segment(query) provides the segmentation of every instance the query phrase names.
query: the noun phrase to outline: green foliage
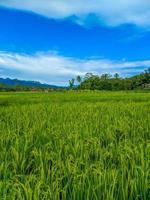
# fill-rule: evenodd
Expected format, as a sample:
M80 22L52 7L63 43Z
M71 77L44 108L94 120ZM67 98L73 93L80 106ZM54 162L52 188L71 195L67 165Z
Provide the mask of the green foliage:
M0 84L0 92L8 92L12 91L17 92L24 92L22 91L26 92L29 91L42 92L47 90L48 91L58 90L59 89L50 88L36 87L24 86L22 85L10 86L2 84ZM63 88L59 90L64 90Z
M73 77L70 81L69 79L69 85L70 89L73 89L75 81L75 79Z
M0 92L9 91L14 91L14 88L6 86L5 84L1 84L0 82Z
M150 88L149 83L150 85L150 69L146 70L145 71L145 72L141 74L128 78L120 78L118 73L115 73L113 78L110 74L102 74L101 76L90 74L92 73L87 73L84 78L84 81L79 85L78 89L82 89L99 90L130 90L139 89Z
M119 74L117 73L115 73L114 76L115 79L119 79Z
M81 76L78 75L76 78L76 81L80 84L82 80Z
M105 92L91 91L87 92L79 91L65 91L67 92L37 93L0 93L0 179L0 199L9 199L42 200L44 199L53 200L134 200L139 199L144 200L148 200L150 196L150 114L150 92Z

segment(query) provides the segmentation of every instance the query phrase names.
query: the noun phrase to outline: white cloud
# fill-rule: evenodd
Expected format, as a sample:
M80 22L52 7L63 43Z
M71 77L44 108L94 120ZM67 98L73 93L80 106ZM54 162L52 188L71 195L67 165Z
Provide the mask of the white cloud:
M66 85L69 79L77 75L83 76L85 73L90 72L97 74L108 73L112 73L112 74L117 72L121 75L125 76L129 75L133 73L138 73L149 66L150 66L150 60L140 61L135 61L131 62L123 60L121 61L114 61L106 59L77 59L68 57L64 57L55 53L38 53L34 55L19 54L15 53L0 52L0 76L7 77L17 78L31 80L38 80L49 83L53 84L57 84Z
M130 23L141 26L150 26L150 0L1 0L0 5L12 8L21 9L34 12L41 15L52 18L63 18L72 16L72 15L77 17L76 22L83 24L86 20L86 16L92 13L96 15L98 20L108 25L114 26L126 23Z

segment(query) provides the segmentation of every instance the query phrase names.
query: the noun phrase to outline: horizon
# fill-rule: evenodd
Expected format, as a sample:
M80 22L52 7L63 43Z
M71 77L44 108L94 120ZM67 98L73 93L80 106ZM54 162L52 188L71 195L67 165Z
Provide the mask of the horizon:
M0 77L7 77L13 79L37 81L48 84L64 86L68 85L68 80L78 75L82 76L88 72L96 74L110 73L111 74L118 73L124 77L129 77L142 72L150 66L150 13L149 14L150 4L145 0L134 1L124 0L118 3L114 0L109 0L105 1L95 0L91 3L91 1L77 0L75 5L72 0L69 5L66 0L58 0L47 2L43 4L43 0L23 0L21 4L19 0L1 0L0 5L0 23L1 27L0 36Z
M69 79L66 85L60 85L53 83L49 83L43 82L39 80L27 79L21 79L13 77L14 78L8 77L0 77L0 79L8 80L7 79L14 81L15 80L19 81L32 82L38 83L44 85L54 86L59 87L69 87ZM124 76L120 76L120 74L118 74L120 79L133 78L131 77L137 76L143 73L149 69L148 67L147 69L146 69L143 71L139 73L135 73L134 75ZM112 76L116 74L111 75L113 74L108 73L109 76L110 74L110 79L112 79L116 77ZM103 74L94 74L92 75L97 76L102 77L100 76L105 74L105 73ZM76 85L78 85L76 78L78 76L74 77L71 77L75 79ZM82 79L80 80L84 80L84 78L86 75L86 74L80 78Z

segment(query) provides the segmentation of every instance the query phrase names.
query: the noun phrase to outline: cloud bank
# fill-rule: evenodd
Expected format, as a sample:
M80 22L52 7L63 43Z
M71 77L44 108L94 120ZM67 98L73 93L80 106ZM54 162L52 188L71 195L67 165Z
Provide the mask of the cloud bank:
M11 8L20 9L33 12L47 17L56 19L60 19L72 16L76 16L73 19L78 23L83 24L88 22L87 18L90 14L94 14L99 22L104 23L108 25L115 26L122 24L129 23L134 24L140 26L150 26L150 0L0 0L0 6L3 6Z
M67 85L69 79L78 75L82 76L89 72L97 74L108 73L113 73L111 74L118 73L123 76L128 76L132 74L142 72L146 68L150 66L150 60L140 61L135 61L131 62L123 60L121 61L116 61L105 59L77 59L68 57L64 57L58 54L54 53L39 53L32 55L30 55L15 53L0 52L0 76L5 77L17 78L29 80L35 80L52 84L61 85Z

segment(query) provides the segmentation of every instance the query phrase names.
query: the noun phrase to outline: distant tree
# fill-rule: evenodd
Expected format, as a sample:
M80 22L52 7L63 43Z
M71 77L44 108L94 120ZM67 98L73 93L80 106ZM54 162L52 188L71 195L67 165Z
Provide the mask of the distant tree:
M101 77L102 80L106 80L111 78L111 75L107 73L106 74L102 74Z
M144 76L144 80L146 84L150 83L150 68L146 69L148 70L145 70Z
M80 77L76 77L76 80L78 80L79 84L77 88L80 89L99 90L128 90L141 89L147 87L150 83L150 68L149 68L142 73L131 77L125 78L120 78L118 73L115 73L113 77L109 74L107 73L100 75L102 76L91 74L93 73L86 73L84 79L83 78L82 82ZM69 81L70 88L73 88L75 79L73 79Z
M69 79L69 85L70 89L73 89L75 80L73 77L70 81Z
M84 79L85 80L89 79L89 78L93 77L93 73L86 73Z
M7 89L6 85L0 83L0 91L6 91Z
M14 87L16 91L24 91L24 86L20 85L17 85Z
M76 81L80 84L82 80L80 75L79 74L76 78Z
M117 73L115 73L114 76L115 79L119 79L119 74Z
M147 71L150 75L150 66L147 70Z

